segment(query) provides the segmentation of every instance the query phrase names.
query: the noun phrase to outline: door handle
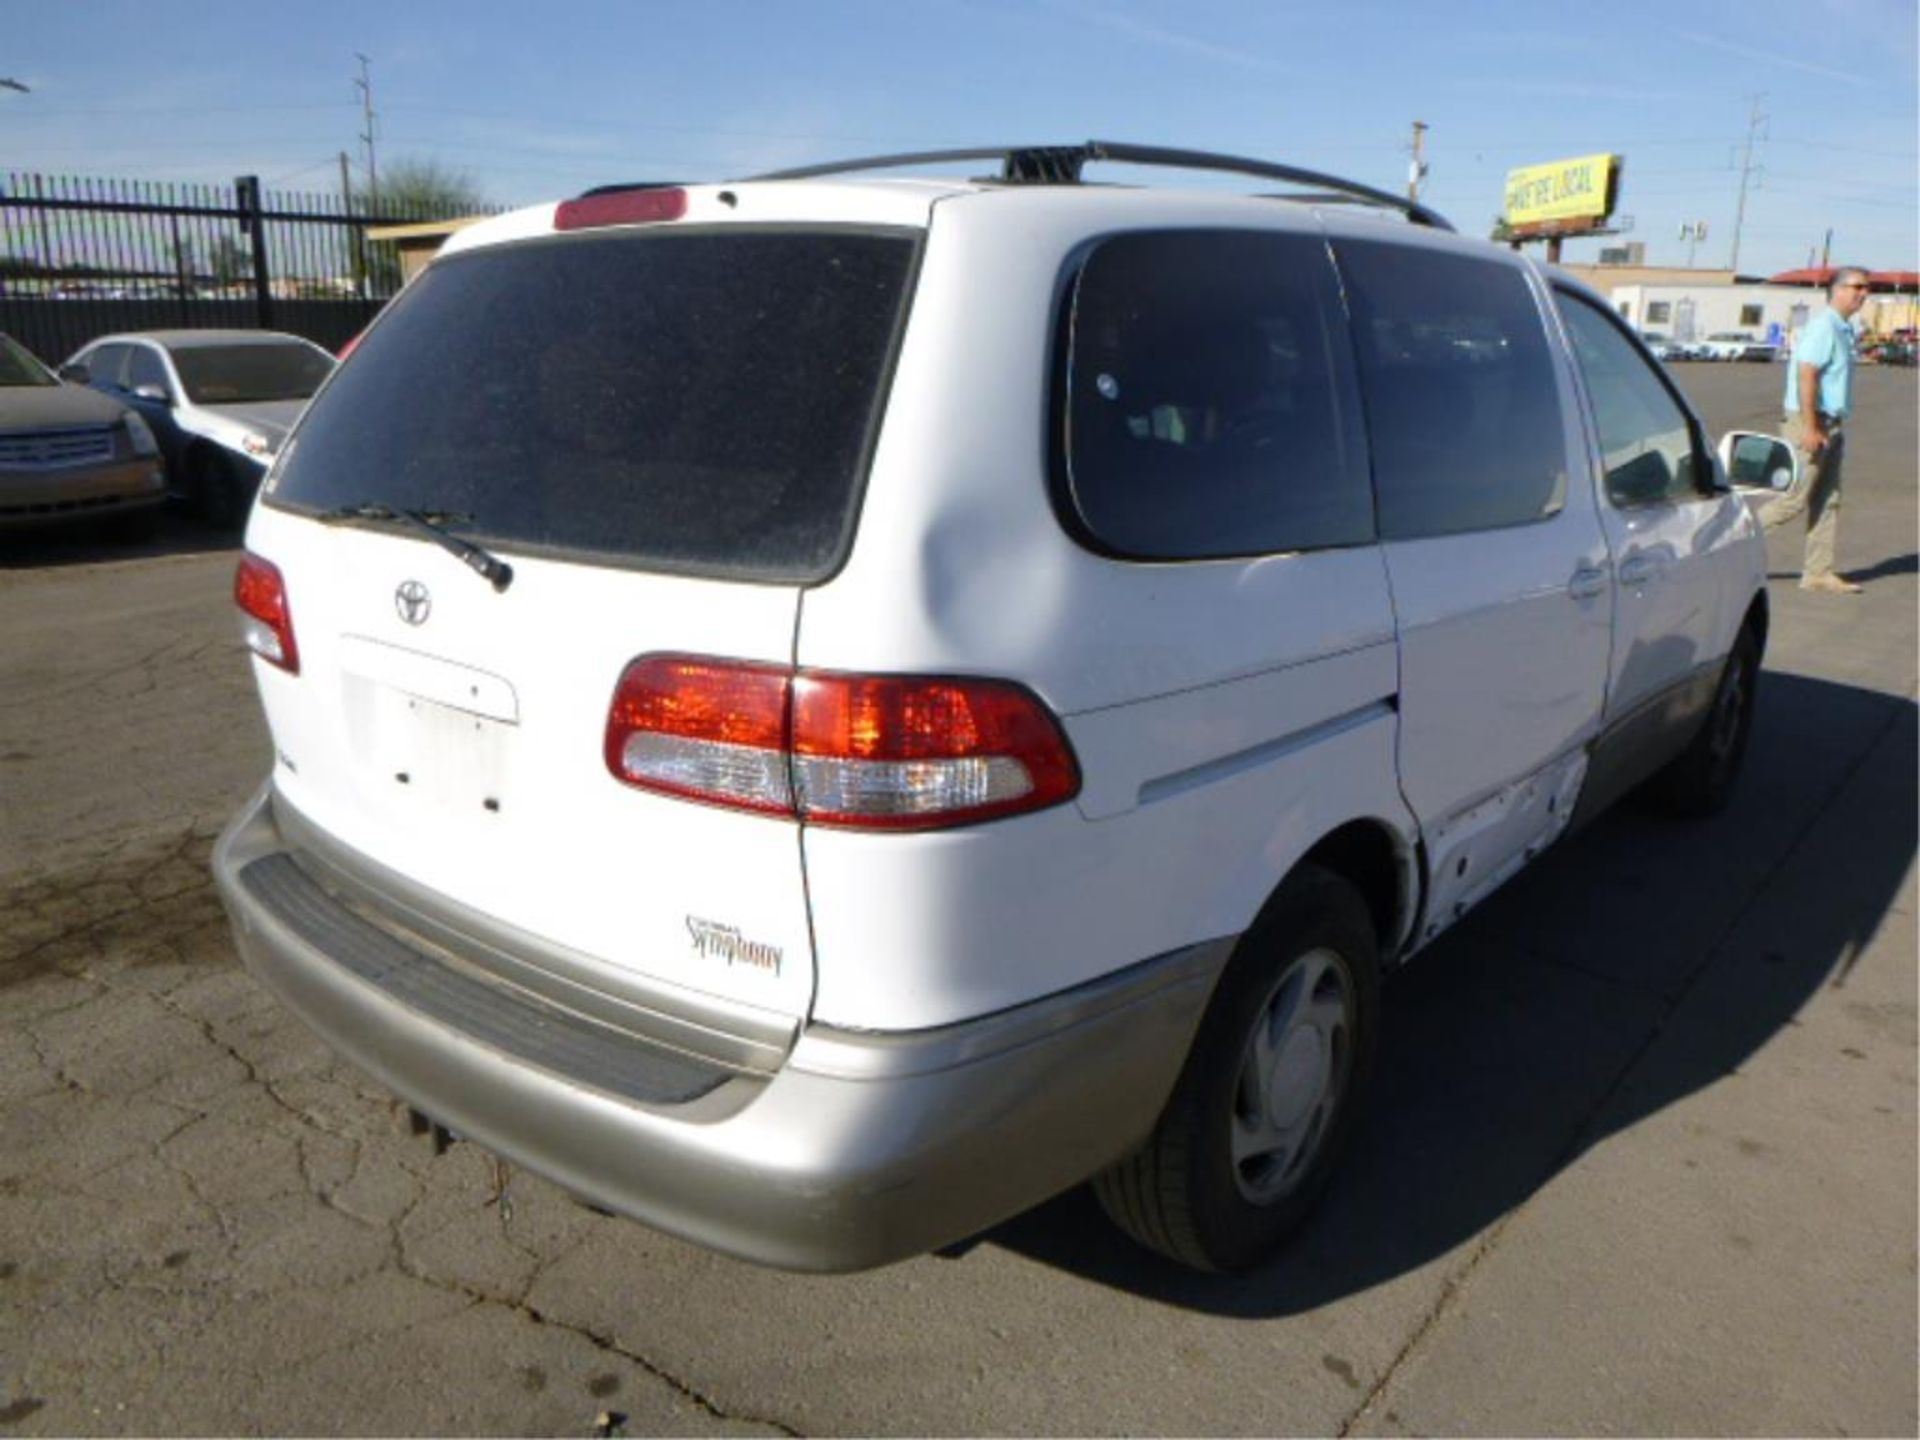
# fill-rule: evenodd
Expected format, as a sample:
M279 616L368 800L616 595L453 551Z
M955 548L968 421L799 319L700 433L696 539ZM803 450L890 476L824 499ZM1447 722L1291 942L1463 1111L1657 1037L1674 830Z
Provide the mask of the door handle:
M1659 566L1653 558L1643 553L1634 553L1621 562L1617 571L1620 584L1628 586L1643 586L1657 577Z
M1575 572L1567 586L1567 592L1573 599L1582 601L1596 598L1605 592L1608 583L1605 569L1583 566Z

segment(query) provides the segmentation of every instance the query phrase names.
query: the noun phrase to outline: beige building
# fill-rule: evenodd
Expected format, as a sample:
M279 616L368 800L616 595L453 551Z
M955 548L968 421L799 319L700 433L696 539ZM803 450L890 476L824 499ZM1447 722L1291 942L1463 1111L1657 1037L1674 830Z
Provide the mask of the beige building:
M1622 286L1732 286L1739 278L1733 270L1699 269L1675 266L1563 264L1559 268L1605 295Z
M403 283L408 282L433 259L446 239L457 231L488 217L476 216L465 218L416 224L368 227L366 234L369 241L394 244L399 257Z
M1612 300L1620 314L1637 329L1654 331L1685 341L1725 332L1746 332L1765 339L1777 324L1787 336L1796 334L1810 316L1825 308L1827 293L1817 278L1807 284L1782 284L1740 276L1733 271L1638 265L1569 264L1559 267ZM1871 295L1861 313L1858 326L1866 336L1882 336L1920 324L1920 299L1906 276L1874 271L1875 277L1899 287Z

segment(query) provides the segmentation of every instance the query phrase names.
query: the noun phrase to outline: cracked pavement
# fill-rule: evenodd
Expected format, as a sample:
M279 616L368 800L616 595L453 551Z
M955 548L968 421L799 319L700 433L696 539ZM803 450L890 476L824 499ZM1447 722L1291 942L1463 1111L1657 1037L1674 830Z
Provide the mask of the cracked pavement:
M696 1434L780 1432L784 1426L729 1414L697 1388L570 1316L565 1297L545 1298L543 1287L604 1221L547 1188L501 1175L490 1158L462 1144L441 1155L401 1134L389 1099L338 1064L234 965L223 915L204 877L211 830L191 829L98 866L24 877L0 893L6 1044L0 1051L0 1227L8 1319L1 1323L12 1420L36 1430L192 1433L325 1429L322 1417L375 1405L381 1431L588 1431L599 1411L620 1410L634 1429ZM402 1334L428 1384L402 1384L366 1359Z
M1389 985L1375 1116L1313 1229L1271 1266L1239 1280L1185 1275L1107 1232L1084 1191L1066 1195L952 1252L853 1277L795 1277L742 1265L589 1209L464 1142L436 1154L377 1087L334 1059L239 968L205 868L214 833L263 773L268 753L227 599L233 556L165 542L137 556L70 543L0 550L0 1434L433 1433L1913 1433L1915 1429L1914 376L1870 371L1850 464L1841 556L1871 579L1858 602L1806 597L1776 581L1774 632L1747 785L1723 824L1694 830L1624 811L1560 848ZM1719 427L1762 420L1779 377L1765 366L1694 367L1680 373ZM1792 543L1775 538L1775 572L1791 575Z

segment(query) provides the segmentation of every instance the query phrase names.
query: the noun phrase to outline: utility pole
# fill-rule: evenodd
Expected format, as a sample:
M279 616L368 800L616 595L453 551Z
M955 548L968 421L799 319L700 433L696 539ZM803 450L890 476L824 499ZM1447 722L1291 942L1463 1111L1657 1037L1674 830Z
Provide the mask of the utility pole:
M369 70L370 58L359 52L355 52L360 66L360 75L354 82L361 96L364 128L360 136L366 150L368 175L369 217L377 217L379 208L376 154L376 113L373 107L372 90Z
M353 223L349 217L346 227L348 258L356 295L365 299L368 291L368 275L364 250L364 227ZM342 201L342 216L353 217L353 211L349 156L342 150L338 155Z
M1742 151L1740 185L1732 238L1732 247L1728 268L1737 274L1741 234L1744 218L1744 211L1750 178L1756 168L1753 163L1753 150L1756 137L1767 120L1760 107L1765 94L1758 94L1752 97L1749 125Z
M1412 125L1412 158L1409 169L1408 200L1417 202L1419 198L1419 188L1427 173L1427 167L1424 157L1424 135L1428 128L1427 123L1415 120Z
M1679 227L1679 238L1688 244L1687 268L1693 268L1696 244L1707 237L1708 230L1707 221L1700 221L1684 223Z

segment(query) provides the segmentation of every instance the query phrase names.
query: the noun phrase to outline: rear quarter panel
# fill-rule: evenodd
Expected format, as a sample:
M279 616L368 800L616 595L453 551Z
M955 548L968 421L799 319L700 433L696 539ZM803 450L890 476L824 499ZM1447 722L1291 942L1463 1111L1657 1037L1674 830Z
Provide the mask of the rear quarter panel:
M1385 571L1376 547L1194 563L1150 564L1103 559L1065 534L1048 495L1049 405L1062 268L1078 244L1099 233L1142 228L1318 228L1314 216L1223 199L1077 192L1055 196L991 193L938 204L855 544L841 574L803 596L796 658L802 666L874 672L994 675L1027 684L1061 717L1084 774L1077 802L1042 813L930 836L875 835L810 827L803 834L817 958L816 1020L880 1030L938 1025L1020 1003L1179 947L1243 931L1281 878L1317 839L1351 818L1379 821L1410 851L1411 828L1394 783L1396 648Z

